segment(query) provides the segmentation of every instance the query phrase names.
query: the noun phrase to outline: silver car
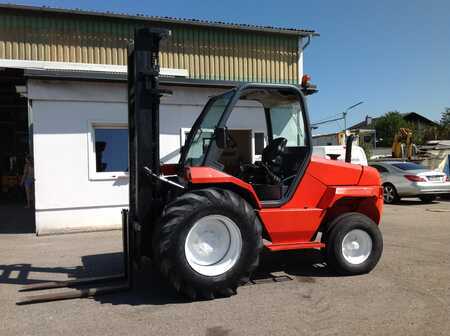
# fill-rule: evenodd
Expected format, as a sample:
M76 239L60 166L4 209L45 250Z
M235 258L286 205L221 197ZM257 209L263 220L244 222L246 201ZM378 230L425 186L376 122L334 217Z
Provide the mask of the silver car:
M404 197L417 197L426 203L431 202L440 194L450 194L450 181L445 173L430 170L418 164L410 162L394 161L385 161L381 162L373 162L368 164L378 170L381 176L384 190L384 202L389 204L397 202Z

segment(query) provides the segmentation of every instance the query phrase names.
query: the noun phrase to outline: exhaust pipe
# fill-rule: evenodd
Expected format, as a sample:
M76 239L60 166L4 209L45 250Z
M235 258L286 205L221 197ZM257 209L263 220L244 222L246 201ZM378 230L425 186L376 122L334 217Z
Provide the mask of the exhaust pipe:
M346 140L346 149L345 158L345 162L350 163L351 163L352 147L353 142L354 138L354 137L352 134L348 136Z

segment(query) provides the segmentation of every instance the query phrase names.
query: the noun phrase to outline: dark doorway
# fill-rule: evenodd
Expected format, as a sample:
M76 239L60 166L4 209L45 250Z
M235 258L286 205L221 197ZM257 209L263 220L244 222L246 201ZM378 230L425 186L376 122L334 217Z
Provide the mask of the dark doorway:
M26 95L26 82L23 75L23 70L17 69L0 69L0 233L30 233L35 232L34 215L33 207L26 208L26 197L24 188L21 183L26 156L32 154L30 151L30 135L28 117L28 106Z

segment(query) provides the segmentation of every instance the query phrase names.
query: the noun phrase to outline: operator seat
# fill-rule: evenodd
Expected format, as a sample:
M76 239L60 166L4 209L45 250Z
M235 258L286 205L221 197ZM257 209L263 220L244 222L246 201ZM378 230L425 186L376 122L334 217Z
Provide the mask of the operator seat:
M262 153L262 161L252 164L243 166L241 171L240 178L250 183L253 187L260 200L277 200L282 198L287 188L283 183L283 156L287 143L287 139L283 138L277 138L272 140Z
M274 174L280 179L282 178L283 158L283 154L287 144L287 139L282 137L274 139L269 143L269 145L264 148L262 154L262 163L266 165L269 168L270 172Z

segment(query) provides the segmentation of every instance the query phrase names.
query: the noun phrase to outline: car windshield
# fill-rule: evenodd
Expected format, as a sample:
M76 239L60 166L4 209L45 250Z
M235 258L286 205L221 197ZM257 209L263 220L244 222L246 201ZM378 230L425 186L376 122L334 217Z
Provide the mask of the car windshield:
M193 138L186 156L186 164L190 166L198 166L202 164L205 155L213 137L214 131L222 116L228 104L235 91L231 91L221 96L220 96L207 105L206 109L203 113L203 118L198 128L194 130L195 134Z
M394 163L392 164L393 166L402 170L422 170L427 169L423 166L415 163L410 163L407 162L403 163Z

